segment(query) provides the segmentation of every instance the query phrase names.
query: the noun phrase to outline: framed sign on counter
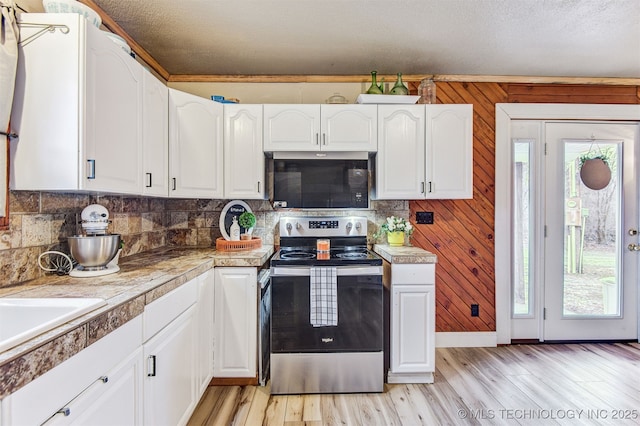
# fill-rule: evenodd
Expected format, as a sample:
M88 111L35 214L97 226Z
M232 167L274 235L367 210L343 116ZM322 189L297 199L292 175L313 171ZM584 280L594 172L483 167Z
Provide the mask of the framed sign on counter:
M219 224L221 233L225 240L230 241L230 228L233 221L233 217L239 218L242 213L247 212L252 212L252 211L248 204L241 200L233 200L226 204L221 213L220 218Z

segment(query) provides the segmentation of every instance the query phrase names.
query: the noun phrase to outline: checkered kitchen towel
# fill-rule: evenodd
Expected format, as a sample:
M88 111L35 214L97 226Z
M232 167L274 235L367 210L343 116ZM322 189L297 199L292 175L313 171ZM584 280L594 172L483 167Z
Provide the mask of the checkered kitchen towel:
M336 267L310 267L310 322L314 327L331 326L337 326L338 316Z

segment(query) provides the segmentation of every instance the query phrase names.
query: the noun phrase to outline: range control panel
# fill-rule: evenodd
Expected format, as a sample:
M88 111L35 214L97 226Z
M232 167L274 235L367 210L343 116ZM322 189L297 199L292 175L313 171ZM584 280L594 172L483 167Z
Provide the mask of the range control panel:
M309 229L337 229L339 226L339 221L337 220L310 220L309 223Z
M313 217L301 216L299 217L281 217L279 225L280 236L285 237L328 237L367 236L367 218L358 216L330 217L325 218L319 217Z

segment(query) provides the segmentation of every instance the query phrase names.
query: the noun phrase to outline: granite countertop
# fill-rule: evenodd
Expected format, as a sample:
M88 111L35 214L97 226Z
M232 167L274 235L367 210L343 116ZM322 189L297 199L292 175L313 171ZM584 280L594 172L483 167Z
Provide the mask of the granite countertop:
M106 305L29 340L20 345L0 353L0 399L15 391L143 312L145 306L167 293L214 267L227 267L236 266L260 267L265 264L274 252L274 246L268 245L253 250L229 252L217 251L212 248L193 248L167 247L123 258L119 263L120 269L118 273L98 277L80 278L53 275L12 286L0 288L0 297L34 298L51 297L81 297L102 298L106 300Z
M395 264L414 264L437 263L437 256L430 252L420 248L411 246L391 246L383 244L374 244L373 251L375 252L388 262Z

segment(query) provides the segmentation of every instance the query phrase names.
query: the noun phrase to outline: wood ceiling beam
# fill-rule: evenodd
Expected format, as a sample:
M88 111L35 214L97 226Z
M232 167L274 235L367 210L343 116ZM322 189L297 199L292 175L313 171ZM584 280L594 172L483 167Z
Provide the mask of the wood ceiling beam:
M415 82L427 78L431 78L435 81L454 82L499 83L555 84L602 85L623 85L640 86L640 78L635 78L554 77L520 76L463 75L425 74L403 74L402 79L406 82ZM371 75L183 75L173 74L168 78L168 82L204 82L227 83L359 83L371 81ZM386 82L392 83L397 79L395 74L385 75L377 74L379 82L383 77Z

